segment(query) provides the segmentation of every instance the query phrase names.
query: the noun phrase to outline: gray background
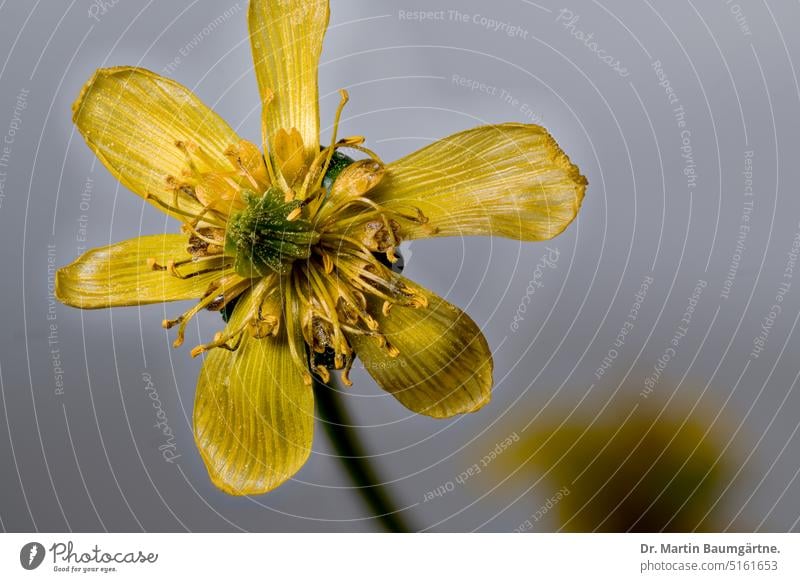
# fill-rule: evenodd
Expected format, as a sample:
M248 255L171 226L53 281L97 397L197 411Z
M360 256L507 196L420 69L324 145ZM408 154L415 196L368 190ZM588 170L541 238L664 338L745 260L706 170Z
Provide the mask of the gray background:
M479 238L416 242L411 246L407 274L467 310L483 329L495 354L494 402L478 414L443 422L411 416L358 369L347 402L385 476L419 525L436 531L513 531L563 485L499 461L440 498L424 503L425 494L454 479L509 435L566 419L589 423L606 406L636 413L645 381L675 333L697 281L708 281L691 324L654 392L663 401L682 402L723 441L720 453L736 460L736 470L720 492L721 528L797 531L800 512L799 361L800 280L794 281L759 358L750 357L754 339L775 298L799 224L800 89L795 66L800 50L793 26L800 21L800 4L788 1L604 0L539 1L334 0L320 76L323 135L328 136L340 86L351 90L342 134L363 134L387 161L459 130L494 121L534 121L546 125L592 183L579 221L549 245L561 254L556 268L546 270L519 332L509 327L547 245ZM191 438L191 404L200 363L173 349L159 321L182 310L178 305L84 313L58 305L49 321L48 247L60 267L74 259L81 246L94 246L176 227L123 188L97 163L70 122L70 104L98 66L139 65L166 74L191 88L247 138L258 142L258 100L247 37L245 0L161 2L121 0L91 14L93 2L0 1L0 140L14 127L0 208L0 525L4 530L147 531L372 531L374 527L319 430L312 457L294 481L265 497L230 499L211 486ZM697 174L696 189L687 188L680 130L652 65L659 60L685 110ZM754 151L752 225L727 299L720 295L737 247L743 205L745 152ZM177 440L178 463L164 463L142 374L150 373ZM607 374L599 381L594 373L611 348L645 276L654 279L638 321ZM580 16L575 24L630 72L621 77L558 21L561 8ZM470 21L417 22L401 19L399 10L460 10ZM519 103L457 85L454 74L504 89ZM205 314L186 341L189 346L219 327L217 316ZM520 27L516 37L483 27L475 14ZM65 387L58 395L51 350L58 349ZM534 524L539 532L559 529L553 513ZM80 205L89 178L93 182L88 204ZM78 241L83 214L88 243ZM16 107L23 89L25 109Z

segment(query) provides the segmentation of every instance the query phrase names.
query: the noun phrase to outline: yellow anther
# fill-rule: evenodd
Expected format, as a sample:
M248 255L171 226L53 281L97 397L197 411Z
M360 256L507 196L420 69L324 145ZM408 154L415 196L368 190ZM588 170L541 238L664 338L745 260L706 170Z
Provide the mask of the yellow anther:
M302 215L302 211L303 211L302 207L298 207L295 209L287 215L287 221L292 222L298 219Z

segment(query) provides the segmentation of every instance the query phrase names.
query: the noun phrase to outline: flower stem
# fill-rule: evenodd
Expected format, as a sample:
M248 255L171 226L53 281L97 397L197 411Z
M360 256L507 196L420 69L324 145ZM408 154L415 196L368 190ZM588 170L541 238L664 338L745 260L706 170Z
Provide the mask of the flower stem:
M350 479L376 520L387 532L404 533L412 531L396 504L392 502L388 489L379 478L357 433L335 387L329 386L314 377L314 389L318 411L323 427L331 442Z

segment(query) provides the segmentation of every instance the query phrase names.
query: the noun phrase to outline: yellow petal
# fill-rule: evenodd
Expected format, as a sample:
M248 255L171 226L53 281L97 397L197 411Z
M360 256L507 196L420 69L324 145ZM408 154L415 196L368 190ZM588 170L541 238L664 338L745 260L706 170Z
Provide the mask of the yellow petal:
M290 185L294 185L305 166L305 154L303 141L297 129L293 128L288 132L281 128L278 131L273 141L273 149L275 160L281 173Z
M403 282L422 293L428 301L428 307L417 309L395 305L386 316L378 309L371 312L379 324L379 331L385 335L390 345L399 350L399 356L394 358L373 339L362 335L347 336L365 367L382 388L394 395L402 404L414 412L437 418L447 418L455 415L476 411L489 402L492 383L492 355L485 338L478 327L464 312L436 295L400 277Z
M290 131L293 127L298 130L305 148L307 162L319 154L319 122L317 73L324 35L329 21L329 9L328 0L251 0L249 10L249 23L251 43L257 78L263 102L274 92L274 99L266 116L268 136L273 139L281 128Z
M410 239L431 237L480 235L499 236L528 241L547 240L561 233L576 218L588 183L544 128L534 125L506 124L476 128L446 138L389 165L384 180L369 196L378 203L407 214L412 214L418 208L430 221L424 225L409 222L404 224L403 238Z
M196 442L213 483L226 493L234 495L256 495L271 491L292 477L304 464L310 453L313 434L314 402L311 386L305 384L301 372L292 360L285 332L263 339L256 339L246 332L239 349L233 352L213 348L204 362L198 385L194 410L194 429ZM229 325L232 329L243 324L251 308L252 294L248 293L238 304Z
M150 258L163 265L171 259L178 261L189 259L187 235L167 234L161 235L145 236L89 251L64 268L58 270L56 275L55 294L60 301L70 306L89 309L148 304L200 298L204 295L210 283L220 277L221 271L210 272L186 279L177 278L166 271L154 271L147 262Z
M83 88L73 107L73 120L89 146L114 176L135 193L147 199L157 207L178 218L183 211L196 216L202 206L186 192L178 190L178 211L165 209L165 204L174 207L174 182L180 183L187 178L188 163L185 151L176 145L180 141L193 151L192 159L201 173L231 168L224 154L228 147L239 142L238 136L221 118L203 104L186 87L144 69L129 67L99 69ZM173 178L172 184L168 183L168 176Z

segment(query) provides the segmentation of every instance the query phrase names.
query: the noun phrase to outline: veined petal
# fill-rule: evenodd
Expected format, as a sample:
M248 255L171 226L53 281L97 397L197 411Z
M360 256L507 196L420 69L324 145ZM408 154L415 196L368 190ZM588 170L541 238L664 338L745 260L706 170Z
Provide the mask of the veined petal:
M297 129L303 141L307 161L319 155L318 67L324 35L329 21L329 0L251 0L249 8L249 29L257 79L263 102L273 93L274 99L266 116L267 130L272 143L280 129L286 130Z
M194 216L202 209L202 205L184 191L178 190L177 210L166 210L175 206L175 185L168 182L168 176L181 183L189 167L185 151L177 145L179 141L194 149L193 162L200 172L231 168L225 156L226 149L240 141L235 132L216 114L198 100L190 90L175 82L144 69L131 67L99 69L83 88L73 107L73 120L89 146L114 176L128 188L171 215L180 218L182 211Z
M211 283L223 274L218 270L183 279L177 278L167 271L156 271L147 263L150 258L163 265L170 260L180 261L192 258L187 251L188 240L186 235L174 234L145 236L88 251L69 265L56 271L55 294L60 301L70 306L88 309L139 305L201 298Z
M194 411L195 440L214 484L226 493L234 495L256 495L271 491L292 477L304 464L310 453L313 435L314 403L311 386L305 384L301 372L292 359L285 330L274 337L255 339L245 330L240 347L233 352L218 348L211 351L204 362L197 389ZM252 294L248 293L240 300L229 323L229 329L234 329L244 324L252 309Z
M459 414L475 412L489 402L491 393L493 360L491 352L485 338L476 324L462 311L435 294L401 278L404 283L422 292L428 301L428 307L417 309L396 305L384 316L379 308L371 312L380 325L379 330L393 347L399 349L399 356L393 358L370 337L354 334L347 336L365 367L382 388L389 392L413 412L437 418L446 418Z
M588 183L544 128L535 125L505 124L479 127L448 137L389 165L384 180L368 196L382 206L407 213L419 208L430 221L425 225L409 222L404 225L402 236L406 239L476 235L499 236L528 241L547 240L561 233L576 218Z

